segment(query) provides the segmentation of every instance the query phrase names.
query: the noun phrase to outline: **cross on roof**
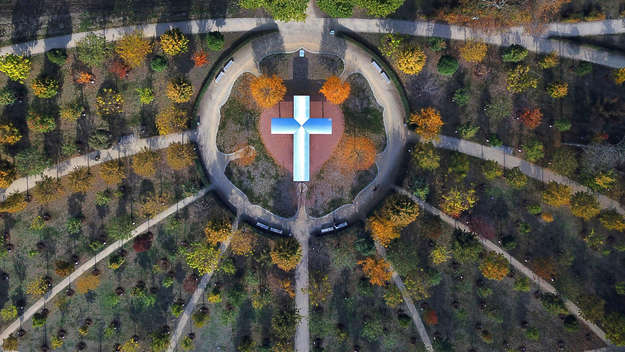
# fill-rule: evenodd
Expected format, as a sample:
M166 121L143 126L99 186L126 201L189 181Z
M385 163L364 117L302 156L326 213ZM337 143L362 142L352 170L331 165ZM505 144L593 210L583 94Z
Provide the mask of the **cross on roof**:
M293 181L298 182L305 182L309 181L310 158L309 155L309 138L310 134L332 134L332 119L326 118L310 118L310 96L305 96L295 95L293 104L294 114L294 118L272 118L271 123L271 134L293 134Z

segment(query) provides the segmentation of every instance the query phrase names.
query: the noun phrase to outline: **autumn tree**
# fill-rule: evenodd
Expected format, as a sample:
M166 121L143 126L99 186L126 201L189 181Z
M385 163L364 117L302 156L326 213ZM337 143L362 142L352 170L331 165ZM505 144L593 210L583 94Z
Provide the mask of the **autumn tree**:
M508 275L509 271L509 266L506 260L503 255L492 252L489 252L486 256L483 261L480 265L480 269L483 275L488 279L500 281Z
M30 58L23 55L8 54L6 55L0 56L0 71L6 74L10 80L15 81L22 83L24 82L30 73L32 64Z
M387 199L381 208L376 211L372 216L368 218L367 226L374 240L384 247L388 246L392 240L400 237L400 230L415 220L419 213L418 206L408 198L404 196L395 194Z
M421 138L421 139L426 141L437 140L441 128L444 124L439 111L431 107L421 109L419 112L411 114L409 122L415 126L415 131Z
M447 192L441 196L441 209L446 213L455 218L459 217L463 211L467 211L473 207L477 201L477 197L474 189L463 190L454 187Z
M507 85L506 87L509 92L516 93L521 93L525 91L530 88L536 88L538 84L538 78L530 71L530 67L526 65L517 65L515 68L507 73L506 83Z
M90 83L94 83L95 81L95 76L92 74L87 72L81 71L83 72L79 72L75 80L75 82L81 85L84 85Z
M197 270L202 275L212 272L217 266L219 255L219 249L208 245L205 243L196 242L189 247L182 250L182 253L188 266L192 269Z
M160 159L160 155L156 152L150 150L146 147L139 153L134 156L132 160L132 167L135 173L140 176L149 177L154 175L156 171L156 164Z
M426 55L424 51L420 48L416 47L409 47L403 49L398 52L395 58L395 63L398 69L404 73L411 75L415 75L419 73L423 68L426 62Z
M564 97L568 95L568 83L560 81L556 81L549 84L546 88L546 90L550 97L554 98L555 99L559 99Z
M15 193L8 196L4 201L0 203L0 212L12 213L16 213L21 211L25 209L28 203L25 201L25 197L23 193Z
M557 53L553 52L543 57L539 60L538 65L543 69L548 69L553 68L559 65L559 57Z
M430 143L421 143L416 145L415 145L411 153L412 159L416 166L422 169L427 170L435 170L439 168L440 164L440 156L435 147Z
M448 261L451 257L452 252L448 248L443 246L437 245L430 253L430 258L433 264L435 265L439 265L444 263Z
M126 177L126 169L120 160L112 160L107 162L103 163L99 166L99 173L104 182L110 185L118 184L122 182Z
M193 88L190 82L189 82L183 78L176 78L169 82L167 86L166 93L167 97L171 100L176 103L184 103L190 101L193 94Z
M76 167L73 172L68 175L68 181L70 189L74 192L86 192L91 186L93 179L93 175L87 167Z
M126 63L120 60L114 60L110 66L109 67L109 72L110 72L116 75L119 79L123 79L127 78L129 73L131 69Z
M174 198L171 190L165 190L161 192L154 192L148 193L142 201L140 211L140 215L146 217L150 217L155 215L163 211L172 200Z
M10 185L16 178L17 173L14 165L8 161L0 159L0 188L8 188Z
M247 230L241 230L234 233L231 239L230 248L233 254L240 256L247 256L253 253L254 247L256 241L256 237L251 231Z
M46 133L51 132L56 129L57 125L56 122L56 118L50 114L37 111L31 109L28 114L27 119L27 124L29 129L36 132L42 133Z
M616 210L610 209L602 212L599 216L599 220L603 226L610 230L625 231L625 218L619 213Z
M364 260L358 261L358 264L362 266L362 270L367 277L368 277L371 284L379 286L385 286L387 282L391 279L392 273L390 270L390 264L388 263L382 258L367 257Z
M104 116L108 116L118 114L123 112L123 107L124 99L120 93L111 88L104 88L96 98L96 107L99 114Z
M31 83L31 87L35 96L39 98L46 99L54 97L58 92L59 86L59 82L53 78L47 77L37 78Z
M191 59L194 63L194 67L201 67L207 64L208 64L208 55L206 52L202 51L197 51L199 52L194 53Z
M552 180L545 188L542 195L543 201L547 204L556 207L568 205L570 201L571 195L571 188L566 185L560 184Z
M616 70L615 70L613 74L614 82L618 85L620 85L624 83L625 81L625 68L621 68Z
M319 92L324 95L326 99L332 103L337 105L343 103L347 99L349 95L351 90L351 85L347 82L342 82L338 76L332 75L325 82Z
M100 283L100 275L94 275L94 273L86 273L79 277L76 281L76 291L80 294L85 294L90 291L95 291Z
M336 159L338 167L344 172L350 172L370 169L369 168L375 163L376 152L376 148L371 139L364 137L357 137L345 135L341 138L340 146L337 149Z
M437 312L432 309L429 309L425 312L424 317L424 321L427 325L432 326L437 325L438 323L438 317L436 313Z
M581 192L577 192L570 198L571 211L575 216L588 220L596 216L600 213L600 206L597 200L591 193Z
M175 170L179 170L184 169L192 165L196 157L195 149L193 145L188 143L184 144L178 142L170 144L166 151L166 159L167 163L171 168Z
M488 48L486 44L482 42L474 41L467 41L464 46L460 47L460 56L466 61L474 63L478 63L482 61L486 55Z
M137 253L141 253L147 251L151 248L153 239L154 237L152 233L153 232L146 232L134 238L133 243L133 250Z
M270 252L270 256L273 263L277 265L281 269L288 272L294 269L302 258L301 248L298 242L292 237L287 237L276 240Z
M520 119L523 124L528 128L531 129L535 129L541 123L543 115L539 108L535 108L533 109L527 109L520 115Z
M152 45L150 41L143 38L143 33L139 31L132 32L134 33L124 35L116 44L115 51L119 56L131 69L140 66L147 55L152 52Z
M43 204L48 203L60 197L63 193L63 189L61 180L59 179L47 176L43 176L42 180L35 185L34 192L35 194Z
M227 219L222 217L218 219L208 221L204 228L204 232L208 243L215 246L226 241L230 235L232 231L232 226L227 220Z
M164 109L159 112L156 117L155 122L158 131L160 135L164 135L171 134L183 131L187 127L188 117L186 112L172 105L170 105Z
M0 125L0 144L10 145L14 145L22 139L22 136L19 130L15 127L14 127L12 123L7 123L9 124L4 124Z
M160 36L160 45L162 49L165 54L171 56L175 56L185 52L188 50L189 40L178 28L174 28L167 31Z
M269 108L281 101L286 93L286 87L284 84L282 79L276 75L270 77L266 75L262 75L262 76L254 78L250 84L250 91L254 99L258 105L264 108Z

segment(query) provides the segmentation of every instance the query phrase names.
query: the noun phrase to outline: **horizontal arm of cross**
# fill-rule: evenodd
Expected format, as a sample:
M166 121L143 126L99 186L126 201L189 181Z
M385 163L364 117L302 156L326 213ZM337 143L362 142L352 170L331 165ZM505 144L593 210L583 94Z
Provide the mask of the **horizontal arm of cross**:
M271 118L271 134L293 134L300 128L300 124L296 120L292 118Z
M303 126L306 131L310 134L332 134L332 119L328 118L309 118Z

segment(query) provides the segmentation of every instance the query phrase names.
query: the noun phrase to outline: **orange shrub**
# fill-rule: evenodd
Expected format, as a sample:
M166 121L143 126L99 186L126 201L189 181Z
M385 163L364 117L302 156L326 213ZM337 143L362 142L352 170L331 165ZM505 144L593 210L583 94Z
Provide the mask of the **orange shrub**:
M90 83L95 80L95 76L92 74L83 71L79 73L75 81L76 81L76 83L84 85L85 84Z
M195 67L201 67L207 64L208 64L208 55L204 51L200 51L193 54L192 59L193 62Z
M342 137L339 148L337 148L336 161L342 171L347 172L366 170L370 168L375 162L376 152L376 148L371 139L364 137L354 137L346 135Z
M533 129L537 127L541 123L543 115L540 109L536 108L534 109L527 109L521 114L520 118L523 124L528 128Z
M415 125L415 132L423 139L427 141L429 140L438 139L438 135L442 126L444 125L439 111L431 107L421 109L418 113L413 113L410 117L410 123Z

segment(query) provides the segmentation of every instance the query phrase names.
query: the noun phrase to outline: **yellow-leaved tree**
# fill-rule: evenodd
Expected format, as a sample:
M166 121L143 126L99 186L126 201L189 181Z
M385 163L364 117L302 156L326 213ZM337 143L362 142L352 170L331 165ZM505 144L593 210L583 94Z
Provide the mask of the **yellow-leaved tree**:
M395 63L398 69L402 72L411 75L415 75L419 73L423 68L426 62L426 55L424 51L420 48L416 47L409 47L403 49L398 52L395 58Z
M135 173L140 176L149 177L154 175L156 171L156 164L160 159L160 155L156 152L149 150L146 146L142 152L135 155L132 160L132 167Z
M135 68L141 65L147 55L152 52L152 45L150 41L143 38L143 33L140 31L136 31L132 33L124 35L117 43L115 47L115 51L126 64L131 68Z
M552 180L545 188L542 195L543 197L543 201L547 204L556 207L568 205L570 203L571 193L571 188L566 185L560 184Z
M486 55L488 48L486 44L482 42L472 41L467 41L464 46L460 48L460 56L465 60L469 62L478 63L482 61Z
M276 240L270 252L270 256L273 263L277 265L281 269L288 272L294 269L302 258L301 248L298 242L292 237L287 237Z
M155 122L158 131L160 135L164 135L171 134L183 131L187 126L188 117L186 112L171 105L164 109L159 112L156 117Z
M208 243L214 246L222 243L227 240L231 233L232 229L230 222L225 218L220 218L208 221L204 229L205 236Z
M110 185L117 184L121 183L126 177L126 169L124 164L119 160L111 160L100 165L100 176L104 181L106 183Z
M453 188L441 196L441 208L443 211L451 216L456 218L460 216L462 212L471 209L475 204L477 200L476 193L474 189L462 190L458 188Z
M166 159L167 163L172 169L176 170L180 170L188 167L192 165L196 157L196 153L192 144L184 144L176 142L171 144L166 151Z

